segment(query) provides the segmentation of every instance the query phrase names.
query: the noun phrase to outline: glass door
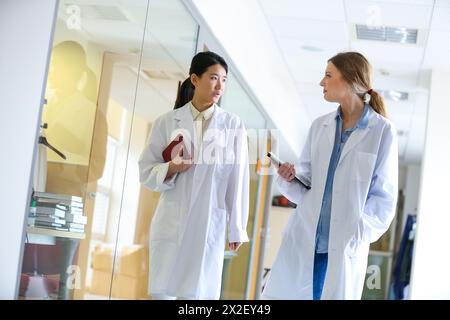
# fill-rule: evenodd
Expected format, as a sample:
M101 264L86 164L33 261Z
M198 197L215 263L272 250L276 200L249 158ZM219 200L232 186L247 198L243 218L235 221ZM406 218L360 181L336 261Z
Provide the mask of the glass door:
M106 1L62 0L59 4L46 93L46 104L43 111L36 166L34 170L33 190L27 222L27 233L22 268L19 299L106 299L110 296L115 252L127 157L138 77L148 5L148 0L120 1Z

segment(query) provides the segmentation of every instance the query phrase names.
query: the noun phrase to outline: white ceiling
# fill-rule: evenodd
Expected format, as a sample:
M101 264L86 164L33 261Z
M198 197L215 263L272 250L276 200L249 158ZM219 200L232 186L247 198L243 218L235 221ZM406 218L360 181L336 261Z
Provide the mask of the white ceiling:
M322 91L318 83L322 77L328 59L340 51L359 51L368 58L374 68L374 88L406 91L410 94L407 102L397 102L387 99L388 111L399 132L399 152L401 163L420 163L424 141L426 114L428 99L428 80L429 70L443 68L450 69L450 43L442 40L450 38L450 0L376 0L372 1L362 0L258 0L266 17L298 89L299 94L312 119L337 108L323 100ZM356 40L354 28L355 24L378 24L393 27L405 27L418 29L418 41L417 45ZM387 71L390 75L383 75L380 70Z

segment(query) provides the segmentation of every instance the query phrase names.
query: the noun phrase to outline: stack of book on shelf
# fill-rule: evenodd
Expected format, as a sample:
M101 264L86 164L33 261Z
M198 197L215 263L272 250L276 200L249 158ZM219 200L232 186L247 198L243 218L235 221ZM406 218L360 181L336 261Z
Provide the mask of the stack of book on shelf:
M41 192L34 192L28 220L28 224L30 227L51 229L54 230L80 233L84 233L84 228L87 223L87 217L83 215L83 202L81 197L76 196Z

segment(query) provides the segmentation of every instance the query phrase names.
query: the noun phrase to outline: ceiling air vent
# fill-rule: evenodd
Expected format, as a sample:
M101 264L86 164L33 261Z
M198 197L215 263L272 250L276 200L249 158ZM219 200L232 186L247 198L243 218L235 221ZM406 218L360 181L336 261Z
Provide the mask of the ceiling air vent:
M356 35L358 40L365 40L380 41L400 43L416 44L417 40L418 30L416 29L403 28L393 27L371 27L364 25L356 24Z

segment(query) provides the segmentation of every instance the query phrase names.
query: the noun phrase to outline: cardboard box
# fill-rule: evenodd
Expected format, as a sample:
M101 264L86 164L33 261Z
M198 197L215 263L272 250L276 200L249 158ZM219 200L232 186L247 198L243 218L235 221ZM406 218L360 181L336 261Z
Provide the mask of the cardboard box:
M115 274L113 279L112 294L112 298L125 299L138 299L146 297L146 293L147 283L146 276L134 277L127 276L119 274Z
M114 258L113 260L114 251L112 247L105 245L97 245L92 253L92 267L94 270L103 271L111 273L113 269L113 264Z
M148 282L148 249L141 245L131 245L123 246L118 249L118 255L114 269L114 274L112 273L113 269L114 253L113 246L106 244L98 244L92 253L92 278L89 291L93 294L105 296L109 296L112 276L112 298L121 299L137 299L148 298L146 291Z
M96 270L95 269L93 270L92 279L89 288L89 292L98 295L105 296L109 296L110 292L110 287L112 274L110 270L109 272Z
M127 276L136 277L142 276L146 273L148 264L148 258L147 250L144 246L140 245L132 245L128 246L124 246L120 251L120 255L118 261L118 267L116 273Z

